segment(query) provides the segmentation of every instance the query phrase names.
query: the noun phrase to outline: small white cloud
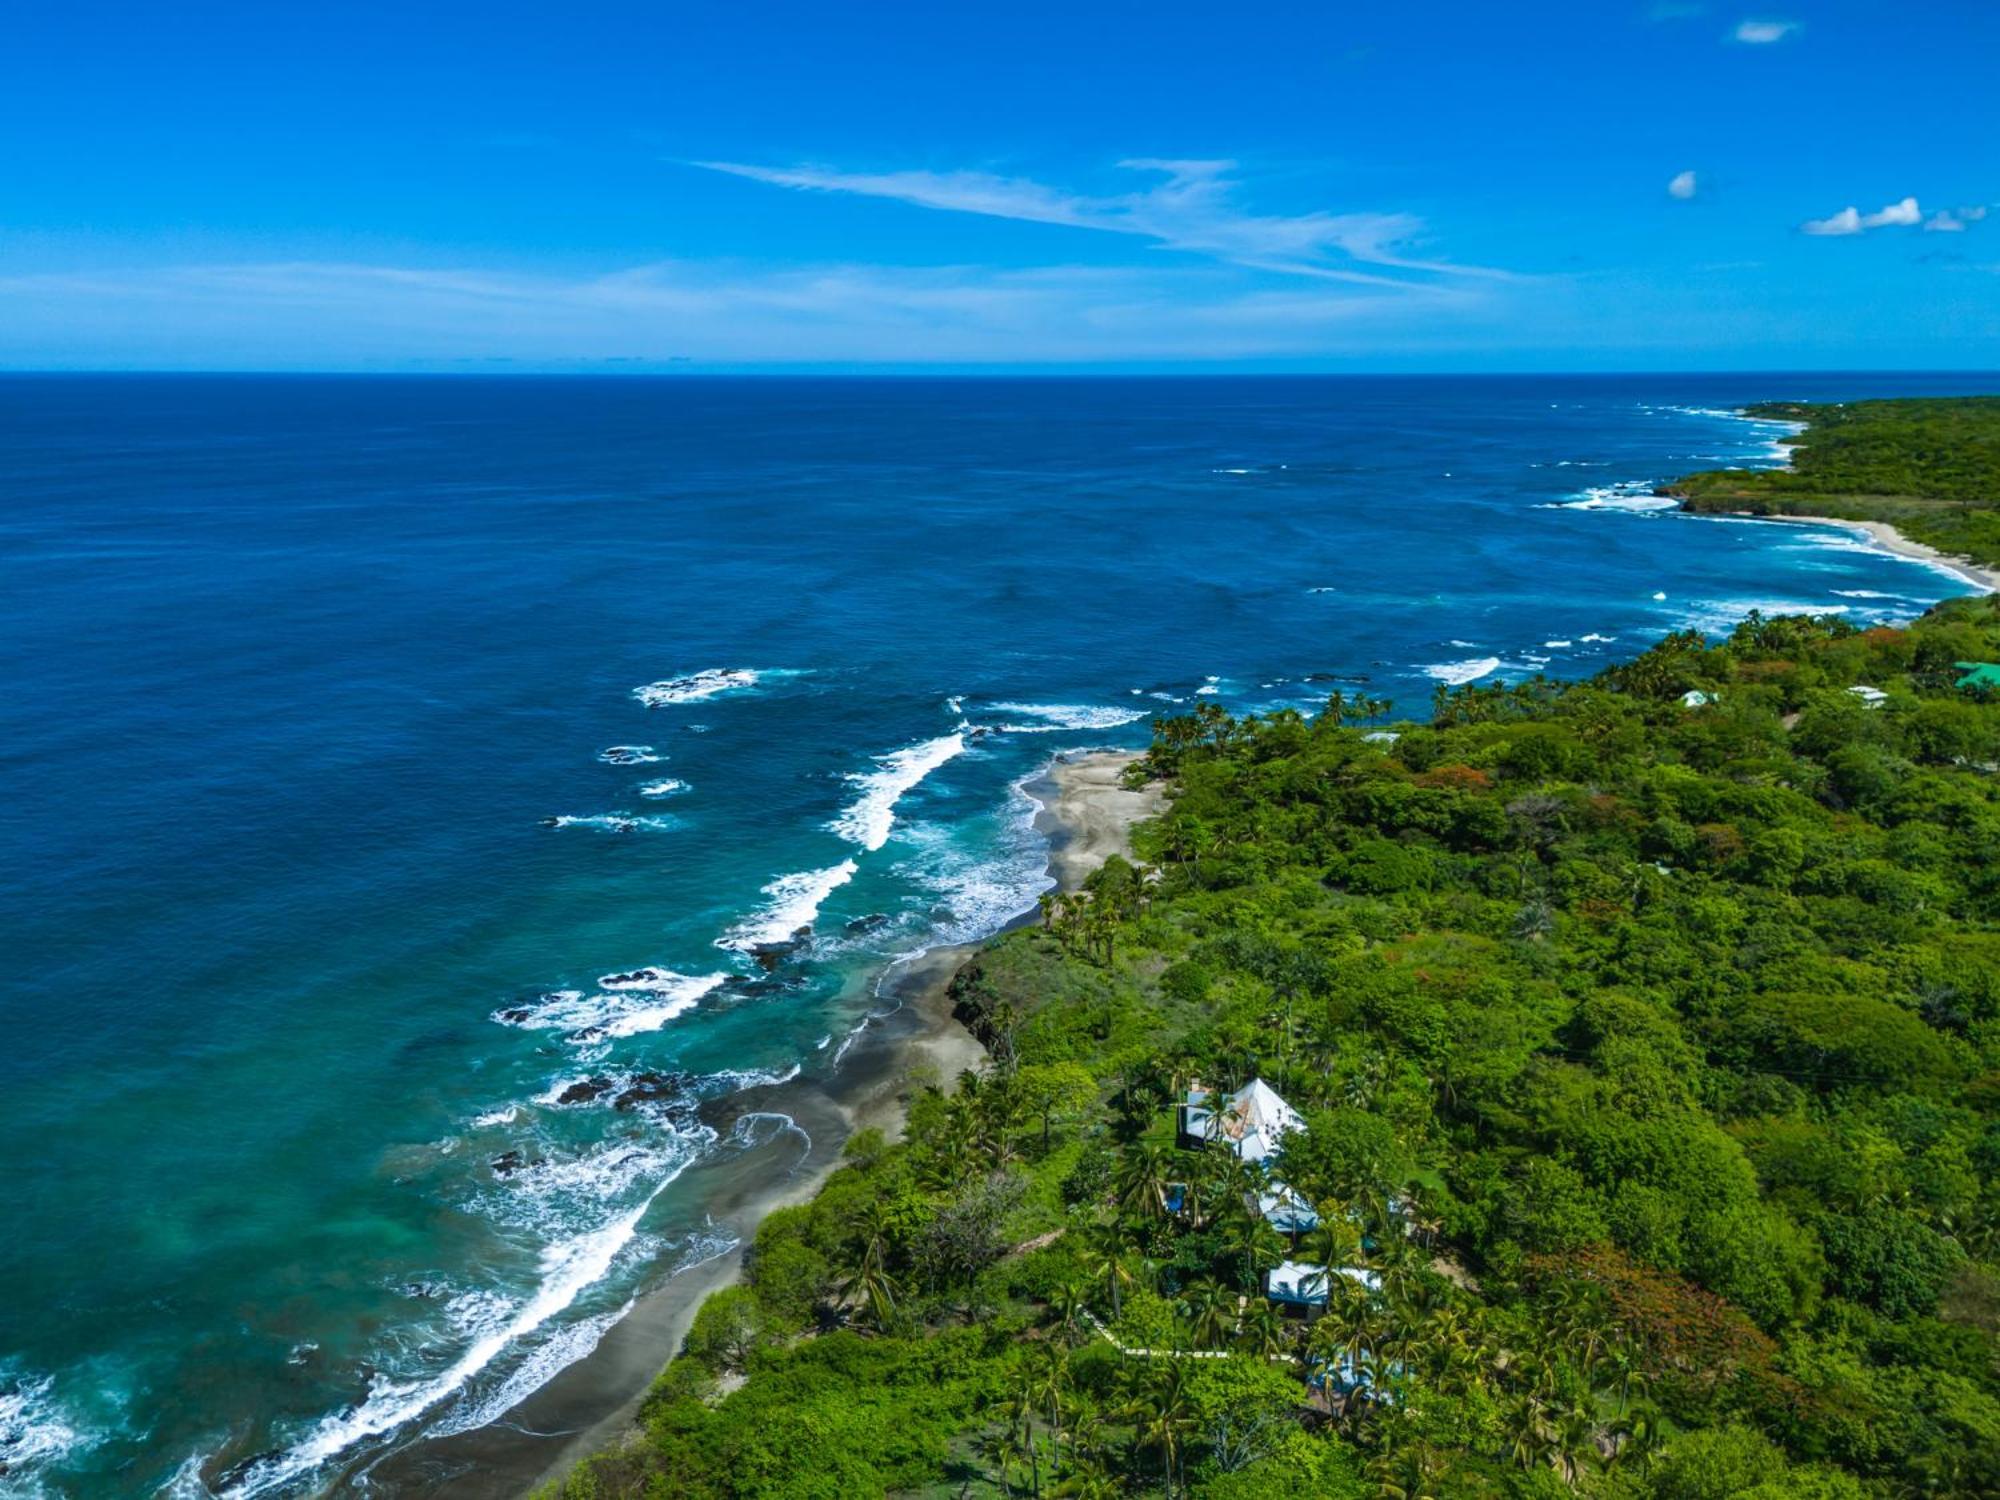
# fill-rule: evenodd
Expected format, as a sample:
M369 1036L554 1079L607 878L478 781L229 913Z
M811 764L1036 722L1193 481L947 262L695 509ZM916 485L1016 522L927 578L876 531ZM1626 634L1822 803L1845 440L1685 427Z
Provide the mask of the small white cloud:
M1739 23L1733 34L1737 42L1752 45L1766 45L1778 43L1799 29L1798 22L1748 19Z
M1924 230L1931 232L1964 232L1970 225L1985 219L1989 209L1984 205L1972 205L1937 211L1923 223Z
M1805 234L1820 236L1847 236L1882 227L1913 226L1923 221L1923 215L1915 196L1907 196L1874 212L1864 214L1851 205L1826 218L1806 221L1801 227ZM1961 225L1937 227L1963 227Z
M1907 196L1902 199L1862 218L1862 227L1867 228L1914 225L1920 222L1922 215L1916 197Z
M1697 195L1698 187L1697 174L1692 170L1685 170L1675 175L1667 184L1667 191L1670 196L1678 200L1691 200Z
M1826 218L1806 221L1801 227L1803 232L1809 235L1826 236L1838 236L1860 234L1863 229L1862 217L1856 207L1850 206Z

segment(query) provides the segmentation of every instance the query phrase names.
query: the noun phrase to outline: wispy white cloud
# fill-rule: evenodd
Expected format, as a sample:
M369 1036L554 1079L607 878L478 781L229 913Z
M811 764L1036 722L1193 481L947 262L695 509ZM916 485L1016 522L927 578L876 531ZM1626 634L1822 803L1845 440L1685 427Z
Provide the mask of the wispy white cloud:
M1864 214L1851 205L1826 218L1807 221L1800 227L1805 234L1818 236L1848 236L1883 227L1904 227L1918 224L1924 217L1915 196L1907 196L1874 212Z
M1696 197L1698 192L1698 180L1696 172L1692 170L1685 170L1675 175L1667 184L1668 195L1678 200L1690 200Z
M300 261L176 266L116 271L0 275L0 298L11 310L0 336L0 365L43 367L116 364L203 368L354 368L386 363L511 361L540 367L595 362L735 364L1183 361L1312 355L1446 337L1487 312L1484 287L1457 281L1386 291L1268 281L1227 266L1125 268L831 265L777 270L671 261L576 278L489 270Z
M1151 187L1123 194L1094 196L1062 190L1034 180L973 171L856 172L813 166L781 167L707 160L693 165L788 189L847 194L897 201L933 209L1140 237L1165 247L1265 271L1374 286L1407 286L1411 276L1502 277L1503 271L1420 257L1408 248L1425 233L1423 221L1404 213L1365 212L1276 215L1251 213L1239 206L1234 161L1137 158L1118 163L1121 168L1165 178Z
M1984 204L1937 211L1923 223L1923 229L1928 232L1964 232L1970 224L1985 219L1988 211Z
M1777 43L1796 33L1800 28L1799 23L1793 21L1760 19L1746 19L1739 23L1733 33L1734 41L1750 45L1769 45Z

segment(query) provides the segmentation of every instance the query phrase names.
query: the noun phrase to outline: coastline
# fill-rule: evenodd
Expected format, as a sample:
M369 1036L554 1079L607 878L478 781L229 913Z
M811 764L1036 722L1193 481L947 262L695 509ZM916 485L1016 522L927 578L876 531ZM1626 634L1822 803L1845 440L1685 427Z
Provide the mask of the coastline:
M341 1476L346 1485L398 1496L452 1496L456 1500L510 1500L563 1477L588 1457L629 1439L651 1383L676 1354L703 1300L739 1279L759 1222L773 1210L811 1198L840 1162L842 1148L853 1134L872 1127L899 1134L912 1090L934 1079L949 1088L960 1072L986 1061L985 1047L951 1014L950 981L986 941L935 947L885 970L875 985L883 1007L872 1012L828 1077L755 1087L721 1101L703 1117L720 1135L752 1116L784 1114L795 1125L749 1151L689 1172L690 1183L715 1175L706 1198L713 1224L737 1242L732 1249L679 1271L634 1302L591 1351L492 1422L469 1432L415 1439ZM1021 789L1038 806L1034 825L1049 841L1049 874L1061 889L1072 890L1113 852L1130 857L1130 827L1164 807L1164 790L1127 791L1120 780L1137 751L1089 750L1063 753ZM1017 915L1002 932L1033 919L1032 908Z
M1721 511L1693 510L1683 501L1682 512L1695 515L1727 516L1732 519L1836 527L1869 540L1878 550L1909 560L1931 566L1968 584L1979 594L2000 593L2000 568L1985 564L1963 554L1952 554L1908 537L1889 522L1799 514L1778 515L1746 511Z

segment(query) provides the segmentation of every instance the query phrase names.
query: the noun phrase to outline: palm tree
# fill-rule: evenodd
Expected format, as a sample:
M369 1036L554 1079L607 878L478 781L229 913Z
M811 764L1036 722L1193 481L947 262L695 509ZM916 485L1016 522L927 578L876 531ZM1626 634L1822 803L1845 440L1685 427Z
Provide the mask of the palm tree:
M1238 1344L1247 1352L1262 1358L1270 1358L1283 1353L1289 1340L1289 1329L1282 1313L1266 1298L1258 1297L1253 1299L1243 1313L1238 1326Z
M1097 1284L1108 1287L1114 1322L1122 1315L1122 1295L1124 1288L1136 1282L1131 1251L1118 1227L1105 1224L1083 1242L1082 1259L1086 1270Z
M1075 1281L1067 1281L1057 1289L1051 1304L1058 1315L1060 1335L1066 1344L1073 1344L1078 1340L1086 1296L1085 1289Z
M892 1248L893 1220L886 1205L877 1201L870 1204L858 1223L859 1245L854 1268L840 1288L841 1298L859 1303L867 1308L871 1319L878 1329L886 1327L894 1312L899 1289L888 1268Z
M1521 1396L1508 1410L1504 1419L1509 1458L1523 1470L1531 1469L1551 1458L1555 1446L1554 1432L1540 1403L1533 1396Z
M1198 1281L1188 1288L1182 1300L1183 1307L1190 1319L1196 1344L1203 1348L1217 1348L1227 1342L1237 1323L1240 1298L1236 1290L1212 1279Z
M1168 1181L1173 1169L1173 1158L1163 1147L1148 1143L1125 1155L1116 1181L1117 1201L1122 1209L1136 1204L1147 1215L1164 1217L1166 1213L1166 1196Z
M1128 1413L1140 1447L1157 1449L1162 1460L1167 1500L1175 1500L1179 1462L1186 1437L1195 1422L1193 1405L1187 1389L1187 1364L1179 1359L1156 1362L1150 1379L1139 1390Z
M1241 1257L1247 1282L1254 1291L1262 1292L1262 1274L1285 1259L1288 1247L1284 1238L1262 1215L1246 1213L1227 1226L1224 1243L1228 1254Z

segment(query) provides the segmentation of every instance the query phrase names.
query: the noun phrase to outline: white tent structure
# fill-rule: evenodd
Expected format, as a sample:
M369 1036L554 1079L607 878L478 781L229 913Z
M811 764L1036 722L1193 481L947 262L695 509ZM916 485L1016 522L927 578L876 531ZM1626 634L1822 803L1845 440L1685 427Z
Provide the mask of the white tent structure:
M1345 1277L1372 1293L1379 1289L1379 1278L1374 1271L1347 1267L1334 1268L1330 1274L1326 1267L1287 1259L1267 1274L1267 1296L1272 1300L1305 1307L1318 1307L1327 1305L1331 1276Z
M1286 1135L1305 1128L1301 1116L1259 1077L1219 1104L1201 1088L1191 1088L1182 1109L1182 1135L1200 1141L1221 1141L1233 1149L1242 1161L1261 1165L1278 1152Z

